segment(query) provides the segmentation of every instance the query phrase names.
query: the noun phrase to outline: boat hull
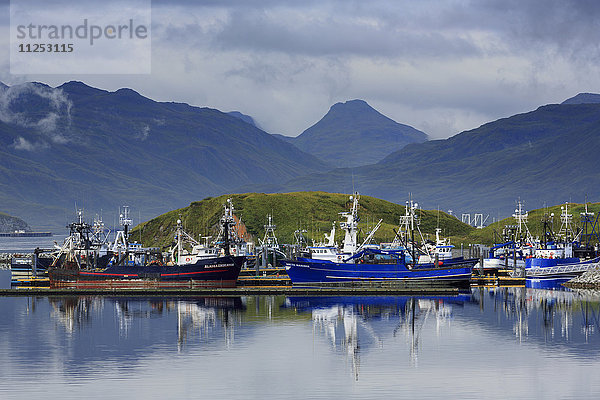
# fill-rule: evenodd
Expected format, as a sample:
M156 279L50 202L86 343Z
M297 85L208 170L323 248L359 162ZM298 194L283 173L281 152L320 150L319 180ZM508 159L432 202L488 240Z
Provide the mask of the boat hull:
M52 287L186 287L235 287L240 270L246 259L246 256L227 256L207 259L202 259L193 264L177 265L172 266L153 264L143 266L135 265L111 265L106 268L90 270L86 269L57 268L53 267L49 271L50 283Z
M483 269L485 273L498 273L499 270L508 270L515 269L515 260L516 262L516 269L525 267L525 261L521 258L514 260L510 258L507 260L499 258L483 258ZM477 270L480 270L482 266L478 265L474 268Z
M473 266L478 260L463 260L459 263L451 265L445 264L438 268L423 266L417 268L409 269L403 264L383 264L336 263L319 260L301 259L303 260L281 260L293 284L297 286L324 286L334 284L342 285L348 283L370 285L377 283L406 283L451 286L469 286Z

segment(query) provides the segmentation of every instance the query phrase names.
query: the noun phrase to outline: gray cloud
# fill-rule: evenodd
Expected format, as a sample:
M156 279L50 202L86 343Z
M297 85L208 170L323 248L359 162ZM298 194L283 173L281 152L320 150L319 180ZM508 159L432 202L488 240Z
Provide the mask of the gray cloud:
M395 120L423 129L433 137L444 137L494 119L529 110L550 102L559 102L579 92L600 91L599 51L600 3L595 1L559 0L518 1L514 0L480 0L376 1L342 0L318 1L264 0L212 0L204 1L153 2L153 73L149 76L122 75L26 76L30 80L40 80L56 85L75 78L108 90L131 87L156 100L185 102L227 110L239 110L252 116L268 131L296 135L318 120L334 102L361 97ZM6 67L0 63L0 77L7 76ZM10 84L23 76L8 76ZM47 124L51 129L53 122L49 117Z
M42 140L39 144L29 142L20 137L15 143L14 148L22 150L35 150L45 147L44 139L52 143L63 144L69 141L62 131L58 131L59 123L61 127L70 125L72 103L63 92L61 89L56 89L32 83L25 83L18 85L14 85L0 91L0 121L26 128L30 128L42 135ZM22 99L30 96L34 96L47 101L49 105L49 110L40 117L33 118L29 112L19 112L14 109Z
M394 58L401 57L459 57L468 55L475 56L479 54L479 48L464 37L450 37L438 32L426 32L388 24L371 18L357 17L338 17L298 19L296 15L283 15L261 11L234 11L227 22L213 40L215 45L223 49L231 49L274 52L315 56L360 56Z

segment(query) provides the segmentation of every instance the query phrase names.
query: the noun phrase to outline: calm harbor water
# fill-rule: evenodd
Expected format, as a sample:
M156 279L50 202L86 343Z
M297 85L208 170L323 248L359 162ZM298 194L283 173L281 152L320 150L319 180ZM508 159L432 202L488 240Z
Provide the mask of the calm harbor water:
M57 234L47 237L0 237L0 253L12 253L16 252L31 253L35 248L52 249L55 244L62 245L66 236L65 234Z
M0 398L91 399L122 398L225 398L229 399L304 398L597 398L600 393L600 338L599 331L600 295L592 292L571 292L515 288L477 289L456 297L331 297L327 298L255 297L199 298L182 299L98 297L2 297L0 306Z

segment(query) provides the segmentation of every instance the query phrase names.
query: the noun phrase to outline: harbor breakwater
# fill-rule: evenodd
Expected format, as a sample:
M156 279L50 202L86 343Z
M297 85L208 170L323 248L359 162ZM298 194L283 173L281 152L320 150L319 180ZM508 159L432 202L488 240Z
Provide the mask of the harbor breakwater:
M579 288L600 289L600 267L596 267L587 271L580 276L575 278L564 284L564 286L571 288Z

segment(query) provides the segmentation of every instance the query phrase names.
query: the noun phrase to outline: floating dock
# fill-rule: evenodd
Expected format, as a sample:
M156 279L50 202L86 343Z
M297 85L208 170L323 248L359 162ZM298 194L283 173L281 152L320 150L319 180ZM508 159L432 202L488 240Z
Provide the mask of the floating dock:
M471 285L483 286L487 286L491 285L496 286L524 286L526 280L522 277L517 278L508 276L504 276L488 275L483 276L473 275L471 278Z

